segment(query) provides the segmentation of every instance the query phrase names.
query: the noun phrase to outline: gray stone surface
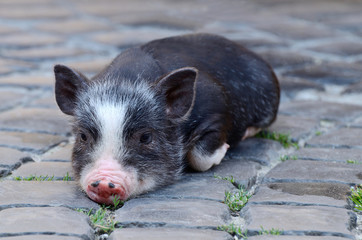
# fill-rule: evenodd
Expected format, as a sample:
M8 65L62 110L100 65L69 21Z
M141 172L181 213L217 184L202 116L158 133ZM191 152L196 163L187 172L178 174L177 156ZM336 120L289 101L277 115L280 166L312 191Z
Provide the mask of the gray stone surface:
M348 210L341 208L326 207L318 206L272 206L250 205L242 209L246 217L247 225L247 229L252 230L260 230L261 226L265 229L277 229L285 231L299 231L303 232L314 231L322 232L329 234L337 233L343 235L344 237L351 236L348 223L349 219Z
M320 147L318 146L331 147L343 147L347 148L356 147L362 148L362 129L358 128L341 128L336 130L335 130L328 133L317 136L308 141L307 142L308 145L315 146Z
M347 194L350 190L349 186L340 184L316 183L274 183L272 184L262 185L257 191L249 200L249 204L276 205L294 205L299 206L308 205L323 205L334 206L344 208L347 206L346 198Z
M250 235L257 234L261 225L266 229L277 227L285 231L283 236L249 236L249 239L301 239L324 240L351 239L362 240L361 223L356 223L346 199L349 187L362 182L361 164L346 164L347 160L362 162L361 132L362 126L361 66L362 0L323 0L303 1L281 0L170 1L162 0L144 1L84 0L78 1L62 0L8 0L0 2L0 198L0 239L97 239L89 235L90 225L84 224L84 216L69 209L99 207L82 193L75 182L19 182L11 180L17 174L62 175L69 170L73 138L68 135L70 129L65 116L59 111L54 98L54 64L65 64L81 71L89 77L98 72L125 48L157 38L186 33L203 32L220 34L248 47L270 63L279 79L281 88L281 103L277 120L268 130L289 134L302 145L315 147L283 149L279 143L270 140L249 139L241 143L234 152L230 151L221 164L203 173L187 172L181 181L127 202L115 215L127 229L116 229L111 238L163 239L230 239L231 235L214 229L218 226L232 222L239 224L249 219ZM257 190L242 213L231 213L223 203L224 191L236 189L231 183L214 179L214 175L234 178L235 182ZM297 156L299 161L290 160L275 166L282 155ZM15 230L12 237L5 236L6 228ZM30 230L31 235L21 232L32 226L39 223ZM34 209L39 210L39 216L35 217ZM65 210L59 206L71 207Z
M137 239L160 240L171 240L169 239L178 240L192 239L205 240L232 240L233 238L228 234L224 232L211 230L188 229L162 228L150 228L152 229L145 228L139 229L141 228L125 228L118 230L118 229L111 234L109 240L128 240Z
M330 148L301 148L292 154L298 157L298 159L307 160L329 161L333 161L345 163L349 160L357 161L362 163L362 149L344 149L340 148L336 149Z
M88 222L88 217L81 213L62 207L51 208L41 207L30 207L26 208L11 208L0 211L0 217L7 220L0 225L0 233L4 235L7 234L23 232L30 233L41 233L50 232L60 234L81 236L90 239L94 239L94 233ZM50 217L52 221L49 221Z
M290 240L345 240L349 238L340 237L328 236L294 236L296 235L288 236L278 236L266 235L262 235L260 236L256 236L248 237L249 240Z
M342 183L347 184L360 182L362 174L362 165L356 164L349 164L337 163L323 162L303 160L289 160L278 165L274 168L265 176L264 181L269 182L281 181L288 182L295 180L301 182L299 181L314 182L321 182Z
M68 162L54 162L56 163L50 162L30 162L32 163L27 163L18 169L12 172L12 175L18 177L18 176L23 177L28 177L32 175L37 176L43 176L54 177L54 179L61 179L68 174L71 178L73 178L71 164Z
M228 208L225 204L213 201L202 200L178 199L132 199L134 200L127 201L123 207L115 212L115 220L118 221L123 225L127 227L136 226L164 226L168 227L171 226L194 227L215 227L227 224L231 220Z
M62 181L0 181L0 209L19 206L64 206L74 208L99 208L99 205L88 199L85 194L80 191L78 187L74 182Z
M143 197L165 198L190 199L207 199L219 201L224 201L225 195L225 191L230 191L236 188L230 182L223 180L216 179L213 177L191 177L187 175L178 181L174 184L165 187L155 191L152 191L147 194L140 196Z

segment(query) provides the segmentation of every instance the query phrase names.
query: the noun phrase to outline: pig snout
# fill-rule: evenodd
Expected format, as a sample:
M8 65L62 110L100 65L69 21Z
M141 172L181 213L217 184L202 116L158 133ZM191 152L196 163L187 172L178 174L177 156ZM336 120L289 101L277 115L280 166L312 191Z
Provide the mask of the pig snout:
M96 202L103 204L112 205L115 197L119 198L121 200L125 200L129 198L132 192L133 181L134 177L131 173L127 172L117 163L109 164L109 162L104 164L97 164L85 174L85 177L81 181L82 188L84 189L89 198Z

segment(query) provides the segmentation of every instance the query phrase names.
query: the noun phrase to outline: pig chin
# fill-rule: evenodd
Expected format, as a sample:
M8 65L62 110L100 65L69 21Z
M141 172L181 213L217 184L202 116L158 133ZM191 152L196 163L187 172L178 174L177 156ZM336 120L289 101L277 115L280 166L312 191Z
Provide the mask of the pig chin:
M132 196L138 187L137 180L137 174L133 171L125 171L117 161L112 161L105 164L96 164L91 168L82 170L80 181L81 188L88 194L89 198L98 203L110 205L113 204L113 199L117 196L121 200L125 200Z

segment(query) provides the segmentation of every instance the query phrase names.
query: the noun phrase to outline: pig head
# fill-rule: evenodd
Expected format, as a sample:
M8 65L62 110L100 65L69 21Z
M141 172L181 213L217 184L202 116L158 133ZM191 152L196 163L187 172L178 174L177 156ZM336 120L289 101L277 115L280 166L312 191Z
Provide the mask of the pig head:
M182 68L161 76L154 76L155 79L145 81L141 75L133 78L111 73L98 75L92 79L88 79L80 73L65 66L56 65L54 69L56 81L55 87L56 101L62 112L73 117L73 130L75 141L72 157L72 165L75 177L79 182L81 187L91 199L99 203L112 204L113 198L118 196L122 201L159 186L171 183L179 176L183 169L183 158L185 151L182 141L183 136L178 128L179 123L186 120L193 106L195 97L195 89L198 73L197 69L189 67Z

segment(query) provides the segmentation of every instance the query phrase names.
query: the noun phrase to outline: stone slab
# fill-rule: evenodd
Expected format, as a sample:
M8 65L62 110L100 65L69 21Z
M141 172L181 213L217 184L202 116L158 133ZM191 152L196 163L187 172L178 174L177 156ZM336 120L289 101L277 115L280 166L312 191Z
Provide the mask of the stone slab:
M187 239L208 240L231 240L233 239L230 235L225 232L210 230L193 229L171 228L121 228L123 229L118 229L113 232L110 236L109 240L131 240L136 239L159 240L183 240Z
M64 41L65 40L58 36L52 35L48 35L32 33L28 32L30 33L18 33L5 36L3 36L0 40L0 46L2 46L10 48L20 48L35 47L39 46L48 45L58 44L64 42Z
M51 178L54 177L54 179L60 180L64 178L67 174L72 178L70 179L74 179L72 171L71 163L69 162L30 162L32 163L28 163L24 164L16 170L11 173L15 177L20 177L24 178L31 176L40 176L44 177L47 176Z
M310 140L307 141L307 144L311 146L318 147L330 147L335 148L346 147L344 148L357 147L361 149L362 149L362 128L339 128L341 129L334 130L322 135L318 136L316 136Z
M264 235L259 235L261 236L256 236L248 237L249 240L290 240L345 240L349 238L330 236L295 236L297 235L286 236L282 235L278 236Z
M261 51L257 51L258 54L270 64L274 68L290 66L295 66L302 65L313 62L313 58L310 57L305 55L301 55L300 53L280 50L273 50L269 49L267 50Z
M271 132L275 132L284 134L288 134L293 140L297 140L299 139L307 136L319 126L319 121L315 119L310 119L306 117L298 117L292 116L278 115L276 120L267 130Z
M270 171L264 178L264 182L323 182L337 183L348 184L356 184L361 182L362 176L362 165L356 164L349 164L337 163L325 162L302 160L290 160L279 164Z
M42 235L36 234L32 234L30 235L14 236L7 238L10 240L35 240L33 239L40 240L84 240L85 238L85 236L78 236L80 237L74 236L65 236L64 234L58 235L52 235L46 234Z
M347 205L346 199L347 195L350 191L350 187L342 184L324 183L272 183L270 184L264 184L257 189L256 193L249 199L248 204L277 205L295 205L299 206L308 205L336 206L344 209Z
M342 234L345 236L351 236L351 233L348 229L349 225L349 217L347 209L339 208L316 206L274 206L252 205L248 205L242 210L246 217L247 227L248 230L260 230L260 225L265 229L278 229L284 231L300 231L305 232L316 231L326 233L337 233Z
M15 75L8 75L0 77L0 86L4 86L9 87L7 86L14 87L22 87L30 89L39 88L51 89L54 83L53 78L48 76L29 74L25 75L19 74ZM54 101L54 97L53 95L53 100L51 101Z
M66 19L68 20L55 22L42 23L36 26L36 28L43 31L61 34L74 34L72 35L89 32L94 32L104 30L109 30L113 28L108 24L108 25L104 23L101 21L97 21L90 19Z
M314 51L337 55L342 56L351 56L358 55L362 54L362 44L358 41L347 41L349 40L340 41L336 40L338 41L332 41L334 42L328 44L324 43L323 44L308 48Z
M39 132L44 132L60 134L65 134L71 131L70 125L68 122L69 118L58 109L34 108L18 108L13 110L8 111L0 115L0 124L3 129L13 129L26 131Z
M280 114L298 117L302 117L315 118L321 120L339 121L344 122L352 120L362 115L362 108L361 106L345 104L327 102L317 101L295 101L291 102L280 104L279 112Z
M0 111L7 110L17 106L29 100L29 96L28 98L27 93L24 93L24 91L16 91L12 90L0 89L0 101L1 103L0 107Z
M280 143L276 141L266 139L256 138L249 138L239 143L235 148L231 149L227 152L226 158L237 159L242 159L252 161L254 161L263 165L270 165L270 162L274 159L279 159L280 153L282 147Z
M156 198L166 198L189 199L205 199L219 201L221 202L224 201L225 195L225 191L231 191L237 189L229 182L224 180L220 180L213 177L193 177L189 175L186 175L179 181L166 187L163 187L160 189L141 196L147 198L151 197Z
M64 207L30 207L26 208L11 208L0 211L0 217L7 220L2 222L0 229L0 233L4 234L7 233L23 233L25 232L32 233L46 232L63 233L67 235L87 236L89 240L94 238L93 230L88 223L88 218L86 215Z
M63 143L65 144L61 144L55 148L52 149L44 154L45 155L40 156L40 160L44 162L70 162L71 160L73 147L73 143Z
M75 182L65 181L8 181L0 181L0 209L9 207L10 206L64 206L74 208L91 208L98 209L99 205L87 198L86 194L81 191Z
M14 132L0 131L0 147L7 147L17 149L22 151L26 151L36 153L42 153L46 151L50 148L59 144L66 141L67 139L66 137L57 135L48 134L44 134L24 132Z
M12 169L13 169L20 166L21 162L21 159L28 156L29 154L13 149L4 147L0 147L0 167L6 167Z
M337 148L339 149L331 148L301 148L293 153L293 155L297 156L298 159L305 160L331 161L346 163L348 161L346 160L351 160L356 161L362 163L362 149L349 149Z
M167 227L171 226L176 227L215 227L227 224L231 219L228 207L224 204L215 201L182 199L183 200L175 199L133 199L128 201L127 201L123 207L115 212L115 220L120 222L121 225L127 227L144 225L145 226L165 226Z

